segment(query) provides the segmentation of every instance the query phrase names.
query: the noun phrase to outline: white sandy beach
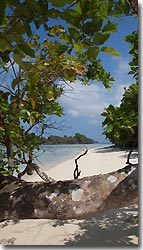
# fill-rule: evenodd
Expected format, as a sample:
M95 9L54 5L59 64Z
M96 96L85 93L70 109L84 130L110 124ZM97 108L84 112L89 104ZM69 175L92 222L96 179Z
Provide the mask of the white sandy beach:
M119 246L123 247L128 246L134 246L138 244L138 227L137 222L130 220L131 219L138 214L138 208L136 204L125 208L121 208L111 211L96 214L85 218L86 219L60 220L41 219L29 220L15 220L5 221L0 223L0 245L49 245L58 246L62 245L69 246L100 246L104 247L109 246ZM78 163L81 174L80 178L88 176L107 173L125 167L128 151L122 150L112 147L106 147L104 148L90 149L87 155L79 159ZM75 166L74 159L70 159L48 170L47 174L54 179L59 180L73 179L73 173ZM29 181L42 181L35 173L33 176L26 176L22 178ZM136 151L132 153L131 163L138 163L138 156Z
M89 150L87 154L79 159L78 162L79 169L81 172L80 178L82 178L86 176L90 176L95 175L107 173L118 170L119 169L125 167L128 153L130 151L126 150L121 150L117 148L111 147L105 147L103 148L94 148ZM75 168L75 159L73 158L59 164L57 166L46 171L47 175L51 177L56 180L64 180L73 179L73 172ZM34 172L33 176L23 176L22 179L29 181L41 181L41 178L35 173ZM138 156L136 150L131 156L131 162L133 163L137 163L138 161ZM79 156L80 154L84 152L85 151L79 151L75 156L75 158Z

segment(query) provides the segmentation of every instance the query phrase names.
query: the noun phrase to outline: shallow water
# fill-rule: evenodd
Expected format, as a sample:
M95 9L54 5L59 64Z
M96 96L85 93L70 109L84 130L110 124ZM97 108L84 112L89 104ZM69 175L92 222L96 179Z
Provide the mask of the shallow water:
M35 153L36 156L34 161L41 167L46 170L47 169L54 167L58 164L73 158L75 158L82 153L83 153L86 148L89 150L89 149L101 147L107 147L112 145L110 144L101 144L97 143L99 144L75 144L49 145L43 145L41 151Z

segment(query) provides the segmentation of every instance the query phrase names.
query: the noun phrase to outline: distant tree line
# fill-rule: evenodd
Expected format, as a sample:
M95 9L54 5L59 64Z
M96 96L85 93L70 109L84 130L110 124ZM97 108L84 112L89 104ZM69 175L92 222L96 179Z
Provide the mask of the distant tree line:
M52 135L49 136L47 140L46 138L44 141L44 144L51 144L49 145L54 144L91 144L95 143L95 141L91 139L86 137L86 136L79 133L75 133L75 135L73 136L68 136L64 135L63 137ZM97 144L97 141L96 142Z

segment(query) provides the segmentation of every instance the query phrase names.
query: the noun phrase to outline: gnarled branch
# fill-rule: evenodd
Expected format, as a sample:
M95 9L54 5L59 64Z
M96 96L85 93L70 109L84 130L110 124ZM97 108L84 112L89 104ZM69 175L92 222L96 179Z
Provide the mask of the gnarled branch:
M79 159L86 154L87 154L88 150L86 147L86 151L85 149L84 153L80 154L75 160L76 167L75 168L74 172L73 176L74 174L74 179L77 179L80 175L81 171L78 170L78 164L77 163L78 159Z
M22 172L18 174L18 178L20 178L24 175L26 174L29 175L33 175L34 171L36 171L36 172L40 177L41 178L45 181L49 183L52 183L50 182L54 183L56 181L50 177L48 177L48 176L45 172L41 171L40 167L36 164L34 162L33 164L31 160L29 160L26 167L23 171L24 172Z

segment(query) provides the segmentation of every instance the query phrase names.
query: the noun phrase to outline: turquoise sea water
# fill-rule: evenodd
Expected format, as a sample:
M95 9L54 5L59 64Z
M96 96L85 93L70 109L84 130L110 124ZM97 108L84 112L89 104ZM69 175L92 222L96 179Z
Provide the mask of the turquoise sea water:
M46 170L47 169L54 167L58 164L73 158L75 158L82 153L83 153L86 148L89 149L100 147L105 147L113 145L111 144L103 144L97 143L99 144L87 144L85 145L81 144L55 145L43 145L42 148L43 150L36 152L36 156L35 161L41 168ZM44 153L43 151L44 149Z

